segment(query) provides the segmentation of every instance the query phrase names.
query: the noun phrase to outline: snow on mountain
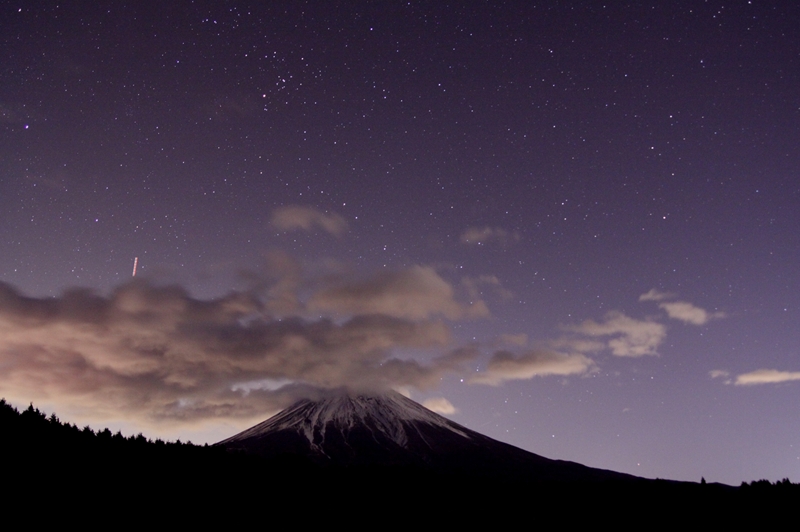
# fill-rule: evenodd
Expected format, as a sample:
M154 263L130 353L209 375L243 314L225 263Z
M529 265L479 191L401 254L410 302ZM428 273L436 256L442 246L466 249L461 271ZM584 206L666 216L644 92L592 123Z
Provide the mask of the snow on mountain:
M396 392L365 394L346 393L334 394L317 401L303 400L261 423L218 443L230 450L239 450L273 459L294 455L322 465L359 466L413 465L433 470L497 476L534 478L540 480L629 480L637 477L587 467L576 463L548 459L477 433L437 414Z
M410 434L421 437L419 424L423 424L445 430L467 439L471 438L471 431L431 411L394 391L379 395L357 395L343 394L331 396L318 401L303 400L269 419L220 443L227 445L281 431L295 431L305 436L312 448L324 453L324 439L328 431L350 432L360 427L368 427L377 434L401 447L408 447Z

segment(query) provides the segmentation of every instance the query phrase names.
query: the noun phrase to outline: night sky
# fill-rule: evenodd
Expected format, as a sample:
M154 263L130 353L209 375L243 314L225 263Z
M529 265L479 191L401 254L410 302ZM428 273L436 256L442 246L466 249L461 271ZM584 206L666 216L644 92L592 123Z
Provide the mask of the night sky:
M395 388L472 429L542 455L650 477L737 484L761 478L800 481L800 37L800 4L760 0L661 2L385 2L134 2L1 2L0 19L0 395L21 408L32 402L67 421L198 442L216 442L323 388Z

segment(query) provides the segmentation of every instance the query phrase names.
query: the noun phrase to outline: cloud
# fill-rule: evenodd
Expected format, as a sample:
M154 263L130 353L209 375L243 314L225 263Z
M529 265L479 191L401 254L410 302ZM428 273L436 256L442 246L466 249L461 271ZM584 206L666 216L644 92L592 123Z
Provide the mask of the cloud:
M771 369L761 369L736 376L735 385L745 385L768 384L777 383L800 380L800 372L790 372Z
M502 334L498 337L496 342L499 346L506 345L506 346L510 345L520 347L525 347L528 343L528 335L524 333L518 334Z
M425 400L422 405L434 412L445 415L456 414L456 408L452 404L452 403L445 398L441 397L436 397Z
M272 226L279 230L284 231L301 230L310 231L315 228L321 229L336 237L340 237L348 230L348 224L340 215L333 213L325 213L316 209L309 207L294 205L277 208L273 213L271 220Z
M253 418L286 405L300 391L307 393L307 387L326 388L345 386L411 386L424 389L436 385L445 372L460 371L460 364L475 355L462 349L426 362L397 358L396 351L436 352L451 345L450 329L438 320L417 321L387 314L354 314L336 322L329 318L307 319L299 316L275 318L270 315L268 302L250 292L235 292L213 300L197 300L179 286L155 286L142 279L118 287L106 297L87 290L71 290L55 298L28 298L6 284L0 283L0 394L13 402L58 402L89 413L94 420L123 418L152 425L160 420L195 422L217 418Z
M663 292L661 292L656 289L652 289L644 294L640 295L639 300L640 302L645 301L660 301L666 299L670 299L675 297L674 294Z
M483 228L475 227L471 227L465 230L460 237L460 242L464 244L473 245L484 245L490 243L496 243L501 245L505 245L520 240L520 235L515 232L511 233L501 228L493 228L488 226Z
M240 271L238 275L239 279L245 283L250 293L260 294L266 310L271 314L278 315L296 314L302 311L303 305L298 296L305 281L304 277L304 269L301 263L288 254L277 250L271 250L264 255L265 260L264 267L260 272Z
M637 320L629 317L620 312L608 312L604 322L599 323L592 320L588 320L577 326L571 326L566 329L586 336L597 337L611 336L615 337L607 341L607 345L615 356L636 357L647 355L657 355L657 348L666 337L666 327L658 322L647 320Z
M526 380L538 376L560 375L561 376L585 374L594 368L594 362L586 356L579 354L566 354L549 351L531 351L518 356L508 351L498 351L491 357L486 370L470 378L469 382L478 384L499 385L508 380Z
M601 351L607 347L606 343L601 341L578 338L561 338L548 342L548 345L555 349L574 351L582 353L592 353Z
M712 379L722 379L725 385L730 384L733 382L728 371L722 370L713 370L708 373Z
M695 306L690 303L681 301L675 302L667 302L659 304L659 307L665 310L670 318L679 320L689 324L698 325L702 325L706 323L711 319L716 318L721 318L726 315L722 312L718 312L710 313L703 309Z
M454 320L465 318L487 317L490 313L483 300L477 299L468 304L457 301L452 286L437 274L433 268L420 266L413 266L403 270L380 273L367 279L346 282L339 277L329 281L329 285L315 294L309 301L309 308L313 311L332 312L336 314L382 314L412 320L428 319L434 316L441 316Z
M703 309L695 306L687 302L677 301L679 302L668 302L659 304L659 307L665 310L670 318L679 320L694 325L704 325L709 319L709 313Z
M659 308L665 310L670 318L694 325L702 325L708 322L712 318L720 318L725 316L723 312L710 313L703 309L685 301L672 301L659 303ZM661 292L655 289L652 289L639 297L639 301L662 301L666 299L672 299L677 297L673 294Z

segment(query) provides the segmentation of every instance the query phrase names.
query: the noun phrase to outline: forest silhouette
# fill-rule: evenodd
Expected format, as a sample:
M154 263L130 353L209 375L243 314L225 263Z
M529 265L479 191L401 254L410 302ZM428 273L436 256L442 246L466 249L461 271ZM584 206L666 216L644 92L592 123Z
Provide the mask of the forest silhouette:
M356 500L374 507L384 507L393 500L407 504L406 519L435 502L454 508L467 508L473 505L487 510L528 506L532 502L551 511L568 511L579 500L582 511L573 520L604 512L623 501L638 512L663 512L669 508L680 508L680 514L666 513L673 518L688 513L716 522L735 516L771 516L792 508L800 495L800 486L786 479L773 483L767 480L744 482L738 487L702 482L698 483L643 479L636 484L616 483L592 484L526 481L481 475L471 476L467 467L460 474L448 474L417 467L390 467L324 468L297 456L285 455L269 460L239 452L228 452L221 446L151 440L141 434L126 437L107 428L97 431L62 422L55 413L48 415L31 405L22 412L0 399L0 449L7 465L4 485L16 493L7 502L26 505L32 500L45 501L63 510L78 508L112 515L136 510L137 515L181 515L191 507L219 515L268 504L281 510L306 511L309 505L333 511Z

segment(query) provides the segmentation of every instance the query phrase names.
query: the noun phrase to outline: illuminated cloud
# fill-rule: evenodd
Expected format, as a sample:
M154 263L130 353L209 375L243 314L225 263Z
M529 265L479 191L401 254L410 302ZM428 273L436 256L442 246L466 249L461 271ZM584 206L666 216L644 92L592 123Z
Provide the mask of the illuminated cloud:
M139 280L116 288L108 297L83 290L71 290L56 298L31 298L0 282L0 394L8 400L24 404L30 401L65 403L98 419L123 418L150 424L162 420L193 422L216 418L257 418L286 405L302 386L324 388L347 386L411 386L425 389L437 384L445 372L455 371L474 354L463 349L425 363L395 357L395 350L441 350L452 342L448 327L436 320L415 321L385 314L353 315L336 322L328 318L270 317L267 303L250 293L236 292L214 300L197 300L178 286L155 286Z
M336 237L340 237L348 230L348 224L340 215L333 213L326 213L316 209L309 207L294 205L277 208L273 213L271 220L272 227L282 231L301 230L310 231L316 228L321 229Z
M713 370L708 373L712 379L722 379L725 384L730 384L733 382L728 371L722 370Z
M501 334L498 338L496 343L500 346L504 345L509 346L525 347L528 343L528 335L524 333L518 334Z
M525 380L540 376L548 376L557 375L561 376L585 374L594 368L594 362L586 356L579 354L565 354L549 351L531 351L518 356L508 351L498 351L491 358L485 371L471 377L468 382L478 384L499 385L508 380Z
M468 304L456 301L453 287L435 272L432 267L414 266L403 270L380 273L367 279L347 281L338 278L330 282L328 286L316 293L309 301L309 308L313 311L331 312L338 315L367 314L380 314L414 320L428 319L434 316L441 316L454 320L465 318L487 317L490 313L483 300L477 299Z
M471 245L483 245L491 243L495 243L505 245L519 240L521 238L517 232L511 233L501 228L494 228L486 226L482 228L476 227L472 227L465 230L460 237L461 243Z
M702 325L708 322L712 318L716 318L725 317L723 312L710 313L703 309L685 301L671 301L659 303L659 308L665 310L670 318L694 325ZM639 301L662 301L666 299L673 299L676 295L662 292L652 289L639 297Z
M607 347L606 343L601 341L577 338L561 338L548 342L548 345L555 349L584 353L592 353L601 351Z
M769 384L786 382L800 380L800 372L790 372L771 369L761 369L736 376L735 385L746 385Z
M708 312L701 308L695 306L690 303L678 301L679 302L667 302L659 304L659 307L666 311L670 318L679 320L694 325L703 325L709 320L710 316Z
M629 317L620 312L609 312L604 322L599 323L592 320L588 320L577 326L567 327L567 330L573 331L586 336L596 337L613 336L606 344L615 356L630 357L637 357L647 355L657 355L657 348L666 337L666 327L662 324L648 320L638 320Z
M240 277L250 288L251 292L261 294L266 309L270 314L279 315L295 314L301 311L303 305L298 296L305 281L303 277L303 267L295 258L284 252L274 250L265 254L265 261L264 268L259 273L247 272L240 272Z
M661 303L659 307L665 310L670 318L676 319L694 325L702 325L714 318L721 318L726 315L722 312L718 312L710 313L703 309L695 306L687 302L678 302Z
M456 414L456 408L452 404L452 403L445 398L441 397L436 397L425 400L422 405L434 412L445 415Z
M661 292L656 289L652 289L644 294L640 295L639 301L660 301L666 299L670 299L675 297L674 294L663 292Z

